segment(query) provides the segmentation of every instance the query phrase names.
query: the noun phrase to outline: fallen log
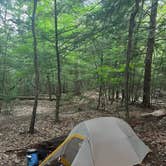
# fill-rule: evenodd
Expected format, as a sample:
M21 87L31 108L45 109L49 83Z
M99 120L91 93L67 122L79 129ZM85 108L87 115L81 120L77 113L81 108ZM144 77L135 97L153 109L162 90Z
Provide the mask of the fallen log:
M28 149L37 149L38 153L39 160L42 160L50 153L55 149L66 139L67 135L62 135L64 136L60 136L49 140L44 141L40 143L33 144L26 147L14 149L10 149L0 153L16 153L18 157L22 157L26 155Z
M11 100L17 100L15 99L22 100L34 100L34 96L18 96L16 97L12 97ZM39 96L39 98L37 99L42 100L49 100L52 101L57 99L55 97L52 97L51 99L48 97L43 96ZM1 97L0 96L0 101L3 101L5 99Z
M166 110L164 109L159 109L161 110L157 110L150 113L147 113L141 114L141 117L150 117L151 116L160 118L161 116L161 118L165 116L166 116Z
M34 96L17 96L16 99L23 100L34 100ZM42 100L50 100L49 97L39 96L39 98L37 99ZM52 98L51 101L54 100L56 100L56 98Z

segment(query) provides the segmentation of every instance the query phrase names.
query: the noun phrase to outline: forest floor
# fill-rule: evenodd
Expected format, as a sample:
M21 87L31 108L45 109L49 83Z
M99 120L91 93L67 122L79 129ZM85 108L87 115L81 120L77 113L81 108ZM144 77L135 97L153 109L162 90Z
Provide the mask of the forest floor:
M17 152L22 149L27 149L33 144L39 143L43 141L48 140L55 137L66 134L78 123L85 120L97 117L106 116L117 116L123 118L124 113L122 110L119 114L117 110L120 110L120 106L119 102L115 102L107 108L107 111L96 111L96 96L94 93L90 93L82 98L75 98L68 102L64 102L61 108L60 118L60 122L55 124L54 119L55 101L40 101L37 112L37 119L35 127L36 131L34 135L31 135L27 132L30 121L33 103L33 101L29 100L19 101L15 101L13 108L13 112L9 115L0 114L0 166L22 166L26 165L26 156L17 156ZM158 118L154 117L145 118L141 117L141 113L152 112L155 110L151 109L144 110L141 106L137 105L130 105L131 115L131 119L129 122L132 127L138 136L149 146L152 151L146 158L141 166L166 166L166 117L162 118ZM155 109L166 108L166 100L162 99L156 104Z

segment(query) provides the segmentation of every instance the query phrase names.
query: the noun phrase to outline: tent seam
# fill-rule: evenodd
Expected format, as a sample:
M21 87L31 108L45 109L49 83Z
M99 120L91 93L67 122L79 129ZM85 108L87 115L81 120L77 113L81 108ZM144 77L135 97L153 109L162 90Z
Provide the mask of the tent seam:
M92 150L92 146L89 139L87 138L90 148L90 152L92 157L93 166L95 166L94 156L93 155ZM87 129L89 137L92 138L92 135L91 137L90 132L85 122L84 123ZM91 140L92 140L92 139L91 138Z

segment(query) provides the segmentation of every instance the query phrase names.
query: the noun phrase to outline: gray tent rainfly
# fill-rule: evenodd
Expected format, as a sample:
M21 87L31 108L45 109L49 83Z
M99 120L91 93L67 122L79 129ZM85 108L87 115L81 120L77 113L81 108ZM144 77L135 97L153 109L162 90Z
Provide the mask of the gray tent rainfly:
M101 117L103 118L98 118L82 122L75 127L70 133L67 139L40 164L40 166L50 166L54 164L57 160L57 158L61 158L61 162L66 166L132 166L138 164L140 164L146 155L150 150L137 136L132 129L126 122L121 119L112 117Z

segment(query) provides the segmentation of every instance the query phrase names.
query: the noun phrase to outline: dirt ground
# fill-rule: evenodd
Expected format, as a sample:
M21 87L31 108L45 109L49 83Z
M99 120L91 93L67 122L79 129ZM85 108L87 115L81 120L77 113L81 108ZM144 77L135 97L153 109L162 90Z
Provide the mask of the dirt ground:
M0 114L0 166L26 166L26 156L21 157L17 156L17 152L22 149L27 149L31 145L37 143L68 133L75 125L81 121L97 117L106 116L119 116L123 117L124 112L117 113L119 106L117 101L105 112L101 111L97 111L96 112L94 98L92 94L88 100L82 99L77 100L77 99L73 102L65 102L61 108L60 118L60 122L55 124L54 119L55 101L40 101L37 112L37 119L35 127L36 133L33 135L31 135L27 132L30 121L31 113L32 111L33 101L29 100L23 101L15 101L14 105L14 109L11 115L6 115ZM129 123L133 128L137 135L150 147L152 151L143 162L142 166L166 166L166 117L162 118L143 118L139 115L144 112L151 112L154 110L145 110L138 106L130 106L131 114L131 119Z

